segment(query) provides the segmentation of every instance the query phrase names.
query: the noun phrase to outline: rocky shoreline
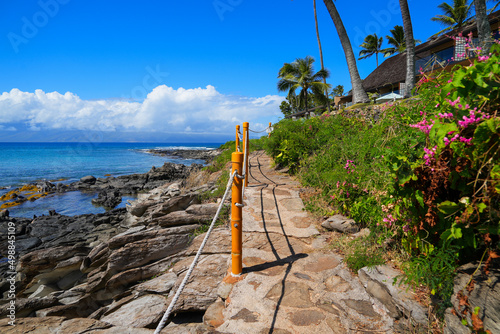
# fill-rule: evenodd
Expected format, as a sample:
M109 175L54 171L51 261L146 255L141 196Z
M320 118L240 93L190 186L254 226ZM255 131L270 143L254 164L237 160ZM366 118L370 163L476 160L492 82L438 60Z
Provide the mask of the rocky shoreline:
M97 178L91 175L83 177L78 181L67 184L62 182L41 181L29 184L12 190L0 197L0 209L7 209L21 204L27 201L34 201L40 198L56 193L62 193L72 191L80 191L90 193L97 193L100 195L91 203L111 209L121 203L121 196L126 195L135 195L141 192L146 192L162 185L166 182L186 178L191 172L202 168L202 164L194 164L187 166L180 164L166 162L163 166L157 168L153 166L149 172L141 174L133 174L114 177L110 176L102 178ZM203 160L207 163L220 153L220 149L208 150L147 150L148 153L179 159Z
M194 234L201 226L210 222L218 207L218 203L202 202L205 194L217 189L216 180L220 174L212 175L201 169L201 165L188 166L166 163L161 167L152 169L147 173L115 177L99 178L88 176L68 185L54 184L46 182L40 185L47 192L62 192L74 190L99 193L98 199L104 199L105 206L112 207L116 198L122 194L139 194L138 199L125 208L110 210L102 214L90 214L71 217L60 215L55 212L31 219L10 217L7 209L0 212L0 248L2 255L0 266L0 316L5 319L15 310L15 320L40 324L48 317L63 316L67 319L87 318L90 322L104 322L117 333L126 332L122 327L133 328L153 328L162 316L162 311L169 302L168 292L178 284L202 240ZM200 282L199 291L185 297L180 303L181 312L200 312L215 300L213 290L225 273L229 247L221 247L221 243L229 242L227 229L223 228L215 232L215 239L220 239L212 249L208 248L200 265L206 276ZM12 268L8 255L10 235L15 235L15 284L12 284ZM133 319L126 315L128 309L135 309ZM10 328L0 323L1 332ZM210 281L214 286L210 291ZM220 253L224 256L214 256Z
M188 159L194 159L205 160L206 163L210 162L213 158L219 155L223 151L220 149L205 150L187 149L151 149L146 151L151 154L173 158Z

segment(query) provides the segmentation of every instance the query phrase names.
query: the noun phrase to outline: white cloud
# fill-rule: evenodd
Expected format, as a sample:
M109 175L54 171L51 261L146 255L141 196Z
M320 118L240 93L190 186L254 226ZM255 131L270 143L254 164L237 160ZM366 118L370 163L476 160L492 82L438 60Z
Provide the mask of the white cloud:
M175 89L162 85L153 89L142 103L117 100L83 100L75 94L69 92L62 94L55 92L47 93L39 89L33 93L23 92L18 89L13 89L0 95L0 129L12 129L11 125L24 124L31 129L67 129L113 131L117 130L138 131L155 131L188 133L227 133L234 130L234 125L246 121L250 122L265 119L274 120L280 115L279 106L283 98L276 95L254 98L221 94L212 86L190 89Z
M11 127L6 127L2 125L0 125L0 131L16 131L18 130L14 127L10 126Z

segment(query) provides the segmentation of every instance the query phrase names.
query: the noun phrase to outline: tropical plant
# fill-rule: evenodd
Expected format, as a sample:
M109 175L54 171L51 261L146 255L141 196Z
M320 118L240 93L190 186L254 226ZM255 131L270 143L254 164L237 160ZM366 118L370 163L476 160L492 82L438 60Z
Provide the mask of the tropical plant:
M401 53L406 51L406 45L404 29L401 25L396 25L394 28L390 30L391 36L387 35L386 34L386 38L388 42L392 47L381 50L383 51L385 57L390 56L396 53ZM419 40L415 40L416 45L422 42Z
M330 15L335 26L344 52L350 75L351 82L352 86L353 102L356 103L366 103L370 101L362 85L362 81L357 68L355 56L347 33L340 16L337 10L335 5L332 0L324 0L325 5L327 8Z
M368 58L374 55L376 56L376 62L377 68L379 65L378 58L378 54L383 52L383 50L381 49L383 41L383 37L378 37L376 33L372 34L374 35L369 35L365 37L364 42L359 46L364 49L359 52L359 56L361 56L357 59L360 60Z
M343 96L344 92L344 87L343 85L339 85L335 87L332 90L332 94L335 96Z
M303 58L297 58L293 63L285 63L278 73L278 78L280 79L277 84L277 90L284 92L288 91L288 96L290 97L294 95L297 89L301 89L298 95L298 107L303 106L307 112L308 107L308 100L309 90L320 101L326 103L327 98L324 94L325 90L328 90L330 86L321 81L325 78L329 78L329 71L325 69L322 69L315 73L314 70L313 64L315 60L310 56Z
M449 4L446 2L441 3L438 7L444 14L438 15L430 19L433 21L438 22L447 27L432 36L432 37L437 36L450 31L456 28L461 28L467 21L471 16L471 6L468 2L468 0L453 0L453 4Z
M407 0L399 0L403 22L405 35L406 49L406 58L407 64L406 73L405 88L405 92L404 96L407 97L411 96L415 81L415 40L414 40L412 24Z
M322 49L320 37L319 33L319 29L317 17L316 2L316 0L313 0L314 13L315 23L316 32L320 56L321 67L322 71L324 69L324 65ZM330 111L330 102L328 98L327 100L327 107L329 113ZM323 81L326 86L326 78L324 78ZM328 90L326 90L324 95L328 95Z
M282 101L279 107L281 112L282 112L284 116L288 116L292 114L293 112L293 110L290 104L285 100L286 101Z

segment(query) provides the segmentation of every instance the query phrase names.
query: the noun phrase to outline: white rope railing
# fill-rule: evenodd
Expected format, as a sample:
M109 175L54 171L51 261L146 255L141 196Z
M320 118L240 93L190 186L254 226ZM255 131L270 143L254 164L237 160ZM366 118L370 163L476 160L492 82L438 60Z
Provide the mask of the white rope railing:
M243 164L243 174L244 178L246 178L247 172L248 159L249 145L249 132L246 132L245 144L245 148ZM243 182L242 191L242 201L244 198L246 184L246 182Z
M222 207L226 199L234 179L234 177L238 175L236 170L231 174L226 187L226 190L219 206L210 226L200 247L196 255L185 276L171 302L156 329L154 334L159 334L165 325L169 317L172 312L174 307L186 285L198 261L202 251L205 246L219 216Z
M256 133L262 133L267 131L271 128L269 127L266 128L260 131L254 131L256 130L247 129L251 132Z

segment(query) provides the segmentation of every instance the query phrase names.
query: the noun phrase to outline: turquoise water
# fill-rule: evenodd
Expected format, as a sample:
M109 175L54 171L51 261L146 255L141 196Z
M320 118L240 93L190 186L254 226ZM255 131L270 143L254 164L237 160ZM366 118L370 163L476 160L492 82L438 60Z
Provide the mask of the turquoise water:
M96 177L115 176L137 173L144 173L150 170L152 166L161 166L165 162L171 162L189 165L193 163L203 163L203 161L195 160L170 159L145 153L146 149L171 148L198 148L207 149L219 147L221 144L182 144L160 143L87 143L0 143L0 189L0 195L13 188L39 180L46 180L51 181L64 179L64 182L73 182L88 174ZM78 192L72 192L61 195L54 195L31 202L27 202L17 207L9 209L11 216L31 217L35 215L47 214L48 210L53 209L62 214L72 215L104 212L103 208L93 206L90 202L96 195L85 194ZM126 200L131 198L127 196L119 207L124 207Z

